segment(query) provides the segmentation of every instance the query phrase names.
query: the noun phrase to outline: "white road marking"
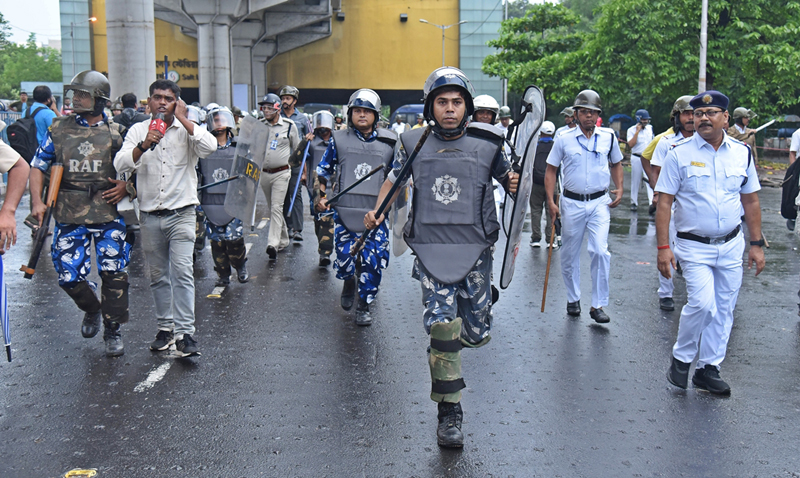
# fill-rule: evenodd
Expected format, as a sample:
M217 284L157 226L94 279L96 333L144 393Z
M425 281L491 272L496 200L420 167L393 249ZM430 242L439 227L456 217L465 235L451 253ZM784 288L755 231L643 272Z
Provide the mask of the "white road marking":
M161 365L150 372L145 380L136 385L133 392L142 392L148 390L154 386L158 382L163 379L173 362L166 362Z
M268 218L262 218L262 219L257 226L258 229L263 229L266 225L268 221Z
M250 250L253 245L253 243L246 243L245 248L246 246L246 255L247 253L248 255Z
M223 286L218 286L213 289L211 293L207 295L207 298L212 299L216 299L221 298L223 291L224 293L225 287Z

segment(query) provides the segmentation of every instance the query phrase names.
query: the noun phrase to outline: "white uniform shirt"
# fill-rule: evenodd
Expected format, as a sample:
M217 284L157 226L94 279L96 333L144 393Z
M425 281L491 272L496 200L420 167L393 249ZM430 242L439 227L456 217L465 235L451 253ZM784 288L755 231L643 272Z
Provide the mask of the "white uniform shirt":
M217 150L217 140L206 128L195 125L191 136L179 120L174 119L155 149L143 152L138 162L134 163L132 153L137 144L145 139L151 122L147 121L134 124L128 130L123 146L114 159L114 166L118 173L137 172L137 194L142 212L152 212L157 210L176 209L191 205L198 205L196 165L199 157L205 157Z
M726 134L720 147L717 151L698 134L696 134L679 142L667 153L656 187L656 191L674 195L676 204L674 217L676 230L680 232L689 232L700 236L716 238L727 235L740 224L743 211L740 194L748 194L761 190L754 162L750 156L749 147L743 143L730 137ZM747 177L747 184L741 185Z
M679 131L678 133L666 135L660 139L653 151L652 157L650 162L652 166L662 167L667 154L670 148L678 142L682 140L684 137Z
M579 194L590 194L608 189L610 180L609 162L615 164L622 160L622 155L614 132L611 128L596 127L589 139L584 135L580 127L576 127L555 137L554 143L546 163L557 168L562 165L563 189Z
M563 133L574 129L580 129L576 126L575 128L570 128L569 126L565 125L561 127L560 127L556 130L554 134L554 138L557 137Z
M648 124L639 133L636 144L631 149L631 154L640 155L653 140L654 136L652 125ZM633 138L636 133L636 124L627 130L627 137L629 142Z
M798 154L800 151L800 127L791 135L791 140L790 151L796 152L796 159L800 159L800 154Z
M395 131L398 135L403 133L410 129L407 124L402 122L400 123L394 122L391 127L391 130Z

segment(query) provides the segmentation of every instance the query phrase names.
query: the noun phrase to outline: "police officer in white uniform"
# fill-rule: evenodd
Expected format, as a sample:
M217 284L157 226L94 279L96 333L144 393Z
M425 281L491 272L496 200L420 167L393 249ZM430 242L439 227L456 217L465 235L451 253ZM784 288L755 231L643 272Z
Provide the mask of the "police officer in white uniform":
M654 138L652 125L650 124L651 118L647 110L643 109L638 109L635 115L637 121L636 125L630 127L627 131L627 143L631 150L631 211L637 211L638 205L638 197L643 177L645 178L645 184L649 205L653 204L653 191L643 171L641 154ZM652 211L651 214L655 212L655 207L651 206Z
M588 249L591 260L592 294L590 315L597 323L606 323L611 320L602 308L608 304L610 259L607 243L610 221L610 208L616 207L621 202L623 191L623 170L621 164L622 156L613 129L595 126L601 111L600 96L594 90L583 90L577 96L573 105L579 126L556 136L552 149L548 157L545 178L546 197L552 218L556 218L560 210L553 200L558 168L562 165L563 191L561 200L562 222L562 272L568 297L567 314L574 316L580 315L580 250L585 232L589 232ZM615 195L613 201L608 194L610 178L617 188L610 192Z
M693 109L689 103L694 96L686 95L677 99L671 111L672 128L675 133L666 134L660 138L654 149L650 163L651 167L650 184L654 189L656 184L667 153L671 147L681 140L694 134ZM673 278L659 274L659 286L658 293L660 310L674 311L674 302L673 298L674 288ZM674 244L675 236L674 218L671 216L669 224L669 244Z
M696 134L679 142L667 153L656 188L660 195L656 217L659 272L669 278L676 259L680 261L687 286L688 302L682 310L677 339L672 352L672 362L667 374L669 382L681 388L687 388L690 363L698 358L692 382L696 388L724 396L730 393L730 386L719 377L719 365L724 359L733 321L733 312L742 280L742 259L745 243L740 220L743 215L751 235L747 266L756 265L756 276L762 271L765 263L761 230L761 212L757 192L760 187L750 147L724 133L728 123L728 98L718 91L707 91L696 96L690 101L693 111ZM674 215L677 232L673 253L668 241L668 229L670 210L674 200L676 204Z

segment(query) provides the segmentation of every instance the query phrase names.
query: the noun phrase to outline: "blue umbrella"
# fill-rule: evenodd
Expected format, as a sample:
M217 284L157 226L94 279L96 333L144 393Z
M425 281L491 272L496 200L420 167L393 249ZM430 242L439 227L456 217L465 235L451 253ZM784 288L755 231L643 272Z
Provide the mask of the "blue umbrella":
M0 321L2 325L2 329L7 356L8 362L11 362L10 329L10 323L8 311L8 304L7 289L3 269L2 255L0 255Z

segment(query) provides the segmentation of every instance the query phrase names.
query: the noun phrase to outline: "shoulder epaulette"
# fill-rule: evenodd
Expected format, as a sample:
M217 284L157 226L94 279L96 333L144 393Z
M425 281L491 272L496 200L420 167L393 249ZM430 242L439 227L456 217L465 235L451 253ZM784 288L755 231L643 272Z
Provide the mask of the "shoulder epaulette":
M683 138L676 142L671 144L670 149L686 144L690 141L692 140L692 136L688 136L690 137Z

